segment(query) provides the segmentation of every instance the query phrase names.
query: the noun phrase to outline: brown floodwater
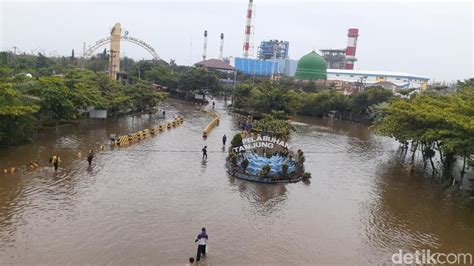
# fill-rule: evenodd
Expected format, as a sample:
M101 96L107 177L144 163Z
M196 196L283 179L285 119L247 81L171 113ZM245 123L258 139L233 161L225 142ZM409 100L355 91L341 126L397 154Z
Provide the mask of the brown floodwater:
M367 126L355 123L309 118L295 118L297 132L291 135L292 148L305 150L307 171L312 173L312 181L283 185L256 184L227 176L225 165L225 153L221 143L222 134L227 134L229 141L237 129L237 118L227 114L220 102L216 105L222 121L205 141L201 136L201 129L212 119L192 106L171 100L163 104L169 118L178 113L185 115L184 125L124 148L113 148L108 143L108 135L132 132L163 122L159 114L134 116L104 121L84 121L79 125L41 131L35 143L0 150L0 168L23 165L37 159L41 167L35 170L24 170L11 174L0 174L0 264L39 265L138 265L183 265L188 257L196 255L195 237L204 225L209 233L208 255L200 265L236 264L241 265L271 264L292 265L329 264L361 265L391 262L391 255L401 249L407 252L424 249L441 252L474 252L474 200L429 177L421 170L410 173L396 142L391 139L374 135ZM88 149L96 148L105 143L105 150L98 152L90 168L84 158ZM52 154L60 154L62 161L56 173L47 161ZM208 145L209 154L207 162L201 159L201 147ZM82 150L83 158L78 160L77 152Z

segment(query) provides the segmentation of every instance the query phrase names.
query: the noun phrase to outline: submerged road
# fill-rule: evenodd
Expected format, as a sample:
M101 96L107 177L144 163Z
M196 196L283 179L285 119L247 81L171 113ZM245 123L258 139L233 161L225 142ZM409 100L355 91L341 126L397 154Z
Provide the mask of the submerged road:
M208 255L200 265L236 264L241 265L270 264L294 265L315 264L348 264L387 263L399 249L410 251L425 249L443 252L474 252L474 209L471 202L461 197L454 196L417 173L412 176L399 159L398 145L391 139L375 136L366 126L352 123L306 118L295 119L298 132L291 135L291 146L295 149L302 148L306 154L306 170L312 173L311 182L282 185L257 184L228 177L224 166L226 153L221 143L222 134L227 134L229 143L237 128L237 118L227 114L220 102L216 105L222 121L204 141L200 132L212 118L184 103L170 100L163 104L169 118L178 112L186 117L183 125L124 148L111 148L107 141L109 134L134 132L164 122L160 115L144 115L104 121L86 121L80 126L47 130L32 144L0 151L0 167L24 164L31 160L39 160L41 167L36 170L0 176L0 264L49 265L109 264L113 265L164 264L183 265L188 257L196 255L195 237L203 225L207 228L209 236ZM77 159L77 151L96 147L103 142L107 145L105 151L99 152L90 169L85 159ZM62 161L58 173L44 163L54 153L61 154ZM208 161L201 160L201 147L208 145Z

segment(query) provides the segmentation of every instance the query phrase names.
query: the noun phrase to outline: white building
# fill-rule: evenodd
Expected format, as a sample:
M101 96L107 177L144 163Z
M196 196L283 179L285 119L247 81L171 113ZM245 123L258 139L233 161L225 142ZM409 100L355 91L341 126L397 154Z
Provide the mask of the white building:
M385 87L389 85L403 89L419 89L424 90L426 89L429 78L417 75L399 72L378 71L362 70L331 69L327 69L327 80L330 81L357 82L363 82L367 86L375 86L379 85Z

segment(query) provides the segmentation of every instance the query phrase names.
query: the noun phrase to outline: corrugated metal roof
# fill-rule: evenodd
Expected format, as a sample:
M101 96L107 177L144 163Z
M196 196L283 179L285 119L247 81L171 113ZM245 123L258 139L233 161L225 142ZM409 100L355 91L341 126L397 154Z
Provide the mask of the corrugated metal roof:
M234 70L234 67L233 67L225 61L217 59L209 59L207 60L201 61L197 63L193 64L196 66L208 68L212 69L227 70Z
M336 69L327 69L327 73L330 74L341 74L352 75L383 76L399 77L406 78L412 78L416 79L429 80L430 78L412 74L401 72L380 71L368 70L358 70Z

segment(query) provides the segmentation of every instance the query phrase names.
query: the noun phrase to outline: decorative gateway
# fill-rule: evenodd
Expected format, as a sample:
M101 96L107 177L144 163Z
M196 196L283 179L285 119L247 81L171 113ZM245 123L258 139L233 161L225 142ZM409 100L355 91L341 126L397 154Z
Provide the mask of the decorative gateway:
M228 162L227 163L229 173L235 177L251 181L266 183L277 183L296 182L310 177L310 173L304 173L304 162L305 160L303 151L299 150L296 153L290 150L290 146L287 142L272 136L263 136L259 134L252 134L244 139L240 133L233 137L232 146L229 150Z

